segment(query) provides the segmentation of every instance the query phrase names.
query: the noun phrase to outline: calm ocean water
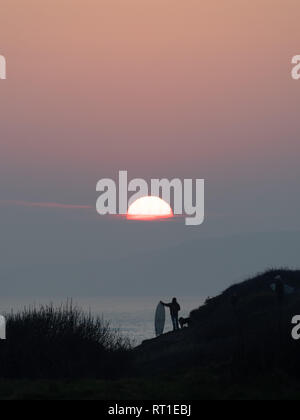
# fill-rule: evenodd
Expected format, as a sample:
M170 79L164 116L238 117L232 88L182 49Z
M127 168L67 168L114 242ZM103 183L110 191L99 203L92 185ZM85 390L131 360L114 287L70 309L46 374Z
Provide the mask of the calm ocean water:
M110 297L100 298L96 298L76 298L72 299L73 303L86 311L91 311L93 314L103 316L104 319L111 322L112 327L120 330L123 335L129 337L136 345L140 344L143 340L155 337L154 330L154 317L156 306L160 300L169 301L172 299L164 297L160 298L156 297L136 297L132 298L122 297ZM15 312L25 307L51 303L58 305L64 303L68 299L58 298L0 298L0 314L10 313L12 309ZM190 311L200 306L203 302L203 298L187 297L178 298L182 309L180 315L184 317L188 316ZM169 315L167 313L166 332L172 329Z

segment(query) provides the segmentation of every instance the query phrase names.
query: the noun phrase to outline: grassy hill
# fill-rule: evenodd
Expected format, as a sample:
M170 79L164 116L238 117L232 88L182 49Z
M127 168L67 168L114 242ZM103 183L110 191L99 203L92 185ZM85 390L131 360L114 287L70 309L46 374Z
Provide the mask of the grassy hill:
M36 314L21 314L9 320L10 333L6 345L14 352L0 351L0 398L5 399L182 399L300 399L300 341L294 341L291 337L293 316L300 314L300 271L272 270L231 287L218 296L207 300L206 304L191 312L191 326L174 333L169 333L148 341L133 349L98 320L96 323L77 311L75 320L68 311L56 314L48 311ZM294 289L294 293L287 295L281 303L271 287L277 274L281 276L284 284ZM19 329L27 323L30 327L23 336L21 344L14 348ZM45 313L48 321L45 336ZM28 372L28 361L32 369ZM57 337L62 348L57 344Z
M300 343L292 340L291 336L292 326L291 321L294 315L300 314L300 271L279 270L281 271L270 271L231 287L218 296L207 301L205 305L191 312L191 326L176 333L165 334L157 339L147 341L135 350L137 369L139 373L152 372L162 373L195 367L207 368L211 366L223 366L231 377L247 377L252 375L269 373L277 369L282 369L291 374L297 374L300 370L300 365L298 356L300 349ZM285 284L294 288L294 293L285 297L283 304L279 305L276 295L271 287L277 274L281 276Z

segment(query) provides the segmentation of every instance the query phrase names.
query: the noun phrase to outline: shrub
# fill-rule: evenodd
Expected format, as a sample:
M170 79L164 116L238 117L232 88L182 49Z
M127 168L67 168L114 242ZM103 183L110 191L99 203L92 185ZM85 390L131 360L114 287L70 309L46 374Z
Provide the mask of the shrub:
M112 378L119 377L129 365L130 359L130 342L121 336L119 332L111 328L109 324L102 319L85 313L70 303L57 307L51 305L25 309L21 312L7 316L7 340L0 345L0 376L12 378L80 378L84 377L101 378Z

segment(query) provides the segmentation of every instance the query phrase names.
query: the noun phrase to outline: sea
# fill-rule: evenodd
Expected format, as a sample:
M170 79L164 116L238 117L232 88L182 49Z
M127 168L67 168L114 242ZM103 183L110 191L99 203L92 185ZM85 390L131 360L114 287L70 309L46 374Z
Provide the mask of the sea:
M154 326L154 319L156 307L160 300L170 303L171 299L166 297L90 297L64 298L58 298L18 297L8 298L0 297L0 314L3 315L31 307L38 307L42 305L52 304L56 307L66 303L67 301L87 312L91 312L93 315L102 317L105 321L109 321L112 328L119 331L125 337L129 338L133 345L139 345L145 340L150 339L155 337ZM181 307L180 317L188 317L191 310L195 309L203 304L205 298L199 297L177 297ZM172 327L169 314L167 309L166 325L165 332L171 331Z

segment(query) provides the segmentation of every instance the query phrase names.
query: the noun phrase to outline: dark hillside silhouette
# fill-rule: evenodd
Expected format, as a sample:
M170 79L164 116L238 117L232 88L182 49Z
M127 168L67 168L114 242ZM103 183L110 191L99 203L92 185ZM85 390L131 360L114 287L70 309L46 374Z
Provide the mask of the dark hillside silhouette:
M291 339L292 326L291 321L295 315L300 315L300 271L280 270L271 270L244 282L230 287L217 297L208 299L204 305L194 310L190 315L188 327L147 341L132 349L130 344L101 319L96 319L69 305L61 308L48 307L28 310L8 317L8 341L0 343L0 400L3 394L16 398L9 389L16 390L29 399L36 395L40 398L72 398L119 399L159 399L293 399L300 394L300 342ZM273 282L279 274L284 285L294 292L279 299Z
M233 285L218 296L207 300L206 304L193 311L190 315L190 327L175 333L167 334L155 340L148 340L135 350L137 363L139 371L151 371L155 370L159 373L195 367L206 367L212 365L226 366L228 373L231 377L253 375L263 372L271 372L277 369L283 369L294 374L300 373L300 342L293 341L291 337L292 326L291 321L294 315L300 314L300 275L300 271L278 270L270 270L240 284ZM271 288L277 275L281 275L284 283L295 289L295 293L286 296L282 306L278 304L277 296Z

